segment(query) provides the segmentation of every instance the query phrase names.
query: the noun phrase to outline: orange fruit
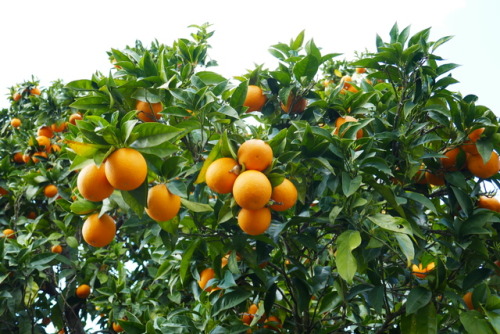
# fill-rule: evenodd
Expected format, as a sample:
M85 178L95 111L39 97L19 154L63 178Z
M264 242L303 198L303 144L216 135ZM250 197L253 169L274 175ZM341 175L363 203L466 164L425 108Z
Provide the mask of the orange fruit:
M65 131L67 127L67 123L65 122L63 122L59 124L55 123L51 124L51 130L54 132L61 132Z
M356 68L355 71L356 73L361 74L366 72L366 68Z
M446 171L456 171L461 169L464 167L465 161L462 164L462 166L457 166L457 159L460 153L464 151L459 147L457 147L452 149L445 152L444 154L447 158L440 158L441 164Z
M485 129L486 128L480 128L473 130L468 136L469 139L466 141L464 143L461 147L464 151L470 154L477 155L478 151L475 143L479 140Z
M79 113L75 113L71 115L70 115L69 119L69 123L74 124L72 125L76 125L76 121L78 120L82 120L83 118L83 116Z
M209 292L213 291L221 289L220 288L214 287L207 287L207 285L208 281L209 281L215 277L215 272L213 268L205 268L200 274L200 278L198 282L199 287L203 290Z
M31 95L40 95L41 93L40 89L37 87L35 87L31 89L30 92Z
M2 187L0 187L0 196L7 195L8 193L8 191Z
M243 314L242 318L242 322L247 325L250 325L258 310L258 306L255 304L251 304L248 309L247 313Z
M78 298L85 299L90 295L91 291L91 290L90 286L86 284L81 284L83 285L78 286L75 293Z
M41 160L35 157L41 157L45 159L47 159L48 158L47 153L42 151L43 152L38 152L34 153L32 157L31 158L34 163L37 163ZM23 158L24 160L24 157Z
M444 175L442 172L432 173L428 171L426 171L425 174L426 183L437 186L441 186L445 184L445 180Z
M22 158L25 163L27 163L32 160L30 155L28 154L23 154Z
M49 138L45 136L39 136L35 138L37 139L36 140L41 149L45 150L48 153L50 153L51 149L51 142Z
M51 198L57 195L58 191L57 187L53 184L50 184L45 186L43 191L45 196L49 198Z
M16 92L17 93L14 93L12 98L13 98L14 101L19 101L21 98L22 97L20 93Z
M478 177L486 179L491 177L498 173L500 165L499 162L499 155L494 151L490 154L490 159L485 163L480 155L468 154L466 158L467 169L474 175Z
M159 119L161 118L160 112L163 110L163 106L161 102L153 103L138 100L136 103L136 107L134 108L138 111L137 117L144 122L155 122Z
M494 197L480 196L477 202L477 206L480 208L483 208L498 212L500 212L500 202L498 199Z
M61 245L55 245L51 247L51 252L54 253L60 253L58 254L62 253L63 249Z
M23 156L24 155L20 152L15 152L13 156L13 161L18 164L20 164L24 163Z
M266 175L259 171L251 170L247 170L239 175L234 182L233 191L233 196L236 202L240 207L251 210L255 210L263 208L270 200L272 192L272 186Z
M247 91L247 93L243 106L248 107L247 111L245 112L260 111L265 104L267 100L267 98L263 93L262 89L259 87L255 85L249 85Z
M474 310L474 306L472 300L472 292L468 292L463 296L463 300L469 310Z
M294 206L297 200L298 194L297 190L294 184L288 179L284 179L281 184L273 188L271 198L275 203L269 207L276 211L284 211Z
M115 332L122 332L124 331L123 327L119 324L115 322L113 322L112 327Z
M94 213L87 218L83 225L82 230L82 234L83 238L86 242L92 246L97 247L102 247L106 246L112 242L115 236L116 232L116 225L114 220L107 214L103 214L99 219L99 213Z
M77 180L77 186L78 190L82 196L86 199L90 201L98 202L103 200L108 197L113 193L114 189L106 177L104 165L98 167L93 163L86 166L79 172Z
M55 137L54 136L53 130L48 126L42 126L38 129L37 134L39 136L44 136L50 139L51 138Z
M170 220L176 216L180 209L181 203L179 196L171 193L165 184L159 184L149 189L148 193L147 204L146 212L153 220L161 222Z
M238 162L240 165L244 165L246 170L254 170L263 171L271 165L273 158L273 153L272 149L269 144L259 139L251 139L244 142L239 148L237 154Z
M237 162L233 159L228 157L223 157L225 158L220 158L212 162L206 170L205 181L208 187L215 192L222 194L230 193L232 190L235 181L239 173L240 167Z
M36 219L37 217L37 213L34 211L30 211L26 217L30 219Z
M120 148L112 153L106 160L104 165L106 177L111 185L116 189L128 191L138 188L144 181L146 179L148 170L146 161L140 152L131 148Z
M307 105L307 100L301 97L297 97L292 93L290 93L287 100L287 104L285 105L281 102L281 107L285 113L303 113Z
M282 327L281 321L275 316L270 315L265 321L264 329L265 328L266 328L279 332Z
M243 208L239 212L237 220L238 220L238 224L243 231L248 234L254 236L259 235L265 232L269 228L271 221L271 212L269 208L265 207L255 210L251 210Z
M340 126L345 123L348 122L355 122L359 121L355 118L347 115L348 116L341 116L336 119L335 124L336 129L335 127L334 133L335 135L339 135L341 138L345 134L345 130L340 136L339 134ZM358 139L362 138L364 134L362 129L359 129L356 133L356 138Z
M349 83L352 82L352 77L350 76L343 76L341 79L340 83L343 85L343 89L349 89L352 85Z
M61 151L61 147L60 146L56 144L52 144L51 147L52 152L59 152Z
M16 128L20 127L22 123L20 119L18 118L12 118L10 123L12 127Z
M8 228L3 230L3 234L2 238L5 237L11 239L15 239L15 231L11 229Z

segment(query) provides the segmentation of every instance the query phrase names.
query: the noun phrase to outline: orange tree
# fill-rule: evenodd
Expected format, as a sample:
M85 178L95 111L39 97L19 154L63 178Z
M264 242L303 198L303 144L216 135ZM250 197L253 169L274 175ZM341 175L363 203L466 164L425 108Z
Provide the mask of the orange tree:
M43 332L48 323L70 332L182 333L187 332L226 333L426 333L499 332L498 261L500 257L497 204L493 196L498 184L498 119L489 108L476 104L477 96L464 96L447 88L457 81L449 74L457 65L444 62L434 51L450 38L429 41L429 29L413 34L394 25L388 42L377 36L377 51L359 55L355 61L336 61L337 54L323 54L312 40L305 42L303 32L289 42L273 45L270 50L279 62L273 71L260 66L232 81L210 70L216 63L208 57L209 25L201 25L189 39L181 38L169 46L154 42L148 49L140 43L108 53L113 68L108 76L98 73L89 78L30 92L38 83L31 82L12 88L12 107L2 110L1 228L14 230L0 240L0 329L11 332ZM65 125L72 115L74 122L51 138L51 143L61 139L62 151L47 150L37 128L47 124ZM58 196L46 197L45 185L55 184ZM26 156L27 163L14 161L17 150ZM21 126L13 127L11 118L20 118ZM62 252L50 250L62 244Z

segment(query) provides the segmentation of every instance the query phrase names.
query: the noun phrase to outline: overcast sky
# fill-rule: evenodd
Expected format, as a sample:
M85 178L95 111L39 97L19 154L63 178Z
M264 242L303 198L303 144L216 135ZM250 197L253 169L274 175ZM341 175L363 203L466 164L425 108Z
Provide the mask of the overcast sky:
M175 1L144 0L140 1L88 0L84 2L65 0L0 0L0 107L8 107L7 88L35 76L44 87L59 78L66 82L90 77L97 70L107 73L110 68L106 52L112 48L120 49L140 38L147 46L154 39L170 45L175 39L188 36L193 30L188 25L210 22L215 33L211 41L210 55L221 65L214 70L228 77L242 74L257 64L265 63L271 69L276 64L268 52L269 46L279 42L287 42L305 28L307 39L314 38L316 44L326 52L340 52L349 56L355 51L374 50L376 33L386 40L390 29L396 21L401 28L411 24L412 33L431 26L432 41L449 34L456 37L436 52L449 61L463 65L452 73L461 83L452 87L465 95L472 93L479 96L479 102L491 108L496 114L500 115L497 79L500 75L500 69L496 64L500 47L498 35L500 31L500 0L430 0L408 1L402 0L314 1L275 0L231 1Z

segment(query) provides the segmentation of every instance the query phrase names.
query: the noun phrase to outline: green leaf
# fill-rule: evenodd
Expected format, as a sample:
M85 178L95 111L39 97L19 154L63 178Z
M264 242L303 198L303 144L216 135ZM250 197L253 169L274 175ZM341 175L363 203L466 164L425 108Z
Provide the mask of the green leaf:
M297 62L293 68L293 72L296 79L301 82L304 80L305 82L309 82L313 79L317 72L319 68L319 62L317 58L313 56L309 55L310 56L306 56L298 62Z
M410 315L406 315L402 316L401 323L401 333L408 334L434 334L438 333L438 324L436 310L435 305L431 302L424 307L420 308L417 312Z
M79 244L76 238L72 236L68 236L66 239L66 242L69 247L73 248L77 248Z
M245 81L238 85L232 94L230 100L230 105L235 109L239 109L243 104L246 98L247 92L248 83L249 82Z
M201 71L196 74L197 77L206 85L211 85L218 84L227 80L222 76L214 72L206 71Z
M252 295L251 291L240 290L236 290L225 294L213 304L212 309L212 317L214 317L223 311L237 306L242 303L247 301Z
M84 80L77 80L69 82L66 86L68 88L80 91L89 91L97 89L97 87L94 87L94 83L90 80L82 79Z
M477 311L474 310L460 313L460 321L464 327L467 333L476 334L480 333L483 334L496 334L495 331L484 315Z
M463 290L468 290L474 287L482 282L487 279L492 274L492 270L487 268L479 268L471 271L465 278L462 285Z
M186 249L182 255L182 258L179 271L180 278L183 283L185 282L186 274L187 274L194 251L198 248L202 240L202 239L198 238L196 239L190 243L189 247Z
M406 192L402 194L402 196L416 202L418 202L423 205L428 209L437 214L437 212L436 208L432 202L432 201L423 195L419 193L408 191L406 191Z
M204 212L212 212L213 208L208 204L193 202L181 197L181 201L182 205L186 207L189 210L193 212L199 212L197 213Z
M34 280L32 276L30 276L27 283L26 284L24 294L24 305L27 307L31 307L35 300L38 293L40 289L38 285Z
M34 256L31 261L30 264L31 267L35 268L40 271L44 270L49 267L51 266L48 264L58 256L58 254L50 253L41 253Z
M407 265L410 266L414 258L415 253L413 244L409 236L406 234L399 233L395 233L394 235L401 249L407 260Z
M360 186L362 181L362 177L358 175L353 179L350 178L349 174L345 173L347 172L342 172L342 188L343 192L346 197L350 197L352 195L358 190Z
M302 30L297 36L291 43L290 48L293 50L298 50L302 45L304 40L305 30Z
M361 237L359 231L348 230L339 235L336 241L337 247L336 259L337 269L340 276L350 284L352 281L357 269L357 262L355 258L352 254L352 251L358 247L361 243Z
M411 290L407 298L406 307L406 315L412 314L416 312L420 309L428 304L431 300L432 296L432 292L427 289L423 287L416 287Z
M84 157L89 159L94 157L99 150L104 149L106 149L110 146L94 144L78 142L69 140L66 140L65 143L67 143L70 149L74 152L79 156Z
M84 215L92 212L98 209L99 205L99 203L90 201L83 199L79 199L71 204L70 208L73 213L80 215Z
M102 96L86 96L88 97L83 97L79 98L69 106L76 109L84 110L101 109L108 109L110 101L108 97Z
M138 149L149 148L158 146L166 142L175 138L181 134L182 130L175 127L159 123L153 122L138 124L134 129L130 137L130 141L131 143L130 147Z
M377 214L368 217L369 220L380 227L386 230L412 235L413 234L411 228L410 224L404 219L400 217L394 217L388 214L377 213Z

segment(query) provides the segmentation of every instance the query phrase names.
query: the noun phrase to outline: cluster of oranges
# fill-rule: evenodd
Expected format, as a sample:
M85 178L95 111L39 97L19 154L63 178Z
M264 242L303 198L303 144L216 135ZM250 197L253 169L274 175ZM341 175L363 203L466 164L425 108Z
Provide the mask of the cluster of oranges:
M461 170L465 168L471 172L474 176L485 179L490 178L499 172L500 168L500 163L498 154L493 150L488 161L483 161L483 157L479 154L476 143L484 132L485 128L480 128L473 131L468 135L468 139L461 145L456 147L447 149L444 153L445 157L441 158L440 161L442 169L435 172L427 171L424 174L420 172L415 176L419 183L440 186L445 184L444 173ZM459 158L465 156L465 159Z
M246 111L247 113L255 111L261 111L264 106L268 100L261 87L254 85L248 85L247 94L243 106L248 107ZM281 109L286 113L303 113L307 105L307 100L301 96L296 95L293 91L288 96L286 104L281 103Z
M116 190L131 191L141 186L147 178L148 171L147 162L140 152L132 148L119 148L110 154L104 162L99 166L93 163L86 166L79 172L77 180L77 188L82 197L90 201L97 202L102 201L107 198ZM180 197L170 192L165 184L158 184L149 189L148 194L146 213L153 219L157 221L167 221L176 216L180 208ZM95 247L103 247L111 243L116 233L116 226L114 220L107 214L100 215L95 213L87 218L83 225L82 236L87 243Z
M297 199L297 189L291 181L285 178L282 183L273 188L270 181L264 171L270 167L273 161L273 150L265 141L258 139L251 139L244 142L239 148L237 154L237 161L230 157L219 158L211 163L206 171L205 180L208 187L218 194L225 194L232 193L234 199L240 208L238 216L238 224L243 231L250 235L260 235L267 230L271 222L271 209L278 211L284 211L294 206Z
M259 317L257 313L259 308L256 304L251 304L248 309L246 313L243 314L241 319L243 323L249 326L251 325L255 318L259 318L256 324L263 324L263 327L275 331L279 332L282 327L282 323L281 323L280 319L273 315L266 317L265 314ZM250 333L253 331L249 328L246 333Z

